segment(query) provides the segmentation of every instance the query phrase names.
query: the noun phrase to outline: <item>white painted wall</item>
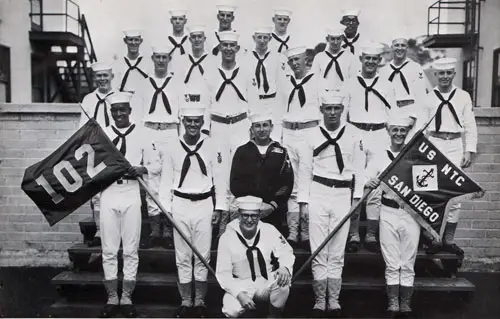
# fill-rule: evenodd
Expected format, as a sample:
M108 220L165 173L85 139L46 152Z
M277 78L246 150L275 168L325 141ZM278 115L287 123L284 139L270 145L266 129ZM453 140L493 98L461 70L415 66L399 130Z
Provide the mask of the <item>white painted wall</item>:
M478 105L482 107L491 107L492 87L493 50L500 48L500 36L499 32L500 28L500 0L494 1L487 1L482 4L480 34L480 45L482 48L479 53L479 66L478 99Z
M31 103L31 50L28 33L31 27L31 23L29 15L30 9L30 4L28 0L0 0L0 44L9 47L11 56L10 60L11 64L11 96L12 102L19 103Z

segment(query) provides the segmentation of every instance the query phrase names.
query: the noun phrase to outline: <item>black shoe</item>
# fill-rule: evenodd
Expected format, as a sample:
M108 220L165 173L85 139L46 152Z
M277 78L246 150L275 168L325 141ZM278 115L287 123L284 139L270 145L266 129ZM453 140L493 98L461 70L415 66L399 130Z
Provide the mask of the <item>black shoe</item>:
M137 311L134 305L130 304L126 304L128 305L120 305L121 311L124 316L128 318L136 318L137 316Z
M328 310L326 314L326 317L331 318L339 318L343 317L341 315L341 309L334 309L332 310Z
M241 315L237 318L262 318L266 316L264 315L263 315L261 311L255 310L247 310Z
M304 241L303 240L300 244L300 248L305 249L303 250L309 251L311 247L310 246L310 241L308 240Z
M287 239L287 240L289 244L292 248L297 249L298 247L298 242L296 241L291 240Z
M198 318L206 318L207 316L206 312L207 310L205 306L196 306L195 305L193 313L194 311L193 317Z
M158 247L162 247L162 241L161 237L152 237L150 236L145 239L143 244L142 244L141 248L148 249L156 248Z
M88 247L92 247L101 246L101 238L99 237L95 237L90 240L86 242L86 243Z
M175 317L178 318L187 318L191 317L192 309L192 307L188 307L183 305L182 304L175 314Z
M163 237L159 239L159 246L160 246L166 249L174 249L174 246L173 239L169 237Z
M106 304L102 310L101 310L99 318L109 318L113 317L118 313L119 309L119 305L110 304Z
M378 253L381 251L379 243L375 241L376 242L370 241L372 242L365 242L364 244L364 248L371 252Z
M154 248L163 247L163 239L160 237L150 237L151 239L151 248Z
M443 248L441 244L433 241L432 243L428 244L426 250L425 249L426 254L431 255L439 253L442 249Z
M140 244L140 248L146 249L150 249L154 247L153 237L148 237L141 243Z
M443 248L442 246L443 251L445 251L454 254L458 256L464 256L464 252L459 246L454 243L450 244L443 244Z
M313 308L311 313L311 317L314 318L325 318L326 316L326 312L323 310L315 308Z
M346 243L346 248L345 250L350 253L355 253L360 250L361 244L359 241L352 240L348 240L347 245Z

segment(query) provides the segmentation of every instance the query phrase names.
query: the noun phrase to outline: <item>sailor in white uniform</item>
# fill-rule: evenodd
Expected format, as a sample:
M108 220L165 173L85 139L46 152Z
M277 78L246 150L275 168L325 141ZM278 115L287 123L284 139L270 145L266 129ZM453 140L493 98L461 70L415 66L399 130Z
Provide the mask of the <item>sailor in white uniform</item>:
M115 122L104 131L131 165L132 165L126 174L100 193L101 211L100 225L102 241L102 261L104 273L104 283L108 296L108 301L101 313L101 317L112 317L118 311L118 303L125 317L135 317L137 313L132 303L131 298L135 287L137 270L139 261L138 252L141 230L141 209L140 186L136 178L146 176L149 170L141 164L146 156L151 156L152 144L145 142L145 136L142 126L130 122L130 106L131 94L127 92L119 92L108 97L111 114ZM118 300L117 288L118 284L118 252L121 244L123 248L123 270L122 293L120 300Z
M288 32L288 27L291 20L292 10L285 8L276 8L274 11L274 16L272 17L272 21L274 25L274 29L271 35L272 39L269 45L270 50L283 54L289 49L291 36Z
M343 40L344 28L342 25L335 28L330 28L326 30L326 42L328 45L326 50L317 54L314 59L311 69L311 72L321 75L325 79L326 89L333 91L340 91L343 86L345 81L356 75L355 65L360 63L355 61L355 56L348 50L342 49L341 45Z
M257 95L254 99L259 101L259 107L268 110L273 116L273 122L278 124L274 129L272 133L272 139L281 143L281 106L279 94L277 94L278 84L284 81L285 77L285 72L282 65L286 63L284 55L270 49L269 46L271 38L272 27L261 26L254 29L254 33L252 37L254 41L254 49L248 52L244 59L244 65L248 65L254 72L250 75L256 79L258 97Z
M226 4L222 4L217 6L217 18L219 25L217 29L212 33L207 34L208 42L210 46L209 50L213 56L219 56L220 52L220 32L230 31L235 32L237 31L233 29L232 24L235 18L234 14L237 7L234 5Z
M210 103L210 97L209 86L207 80L207 73L216 63L215 58L207 51L206 42L206 27L203 25L191 25L187 27L189 44L186 50L186 54L181 56L176 62L173 67L174 72L178 81L182 88L181 105L183 99L186 101L199 98L201 103L208 106ZM210 126L210 116L208 107L204 121L203 133L208 134ZM183 130L181 126L181 135Z
M91 65L94 81L98 87L94 91L84 96L81 105L82 110L79 125L79 129L88 122L89 117L93 118L104 130L112 124L112 120L110 112L110 106L107 97L108 97L118 92L112 88L112 81L114 77L111 65L103 62L96 62ZM100 223L99 219L100 215L100 196L98 194L91 198L91 207L93 214L93 218L96 224L97 231L93 239L87 242L87 245L91 246L97 246L101 244L100 233Z
M344 105L343 96L336 96L334 92L327 92L322 97L321 111L323 115L323 122L320 126L313 128L306 141L302 144L299 152L300 162L298 173L298 200L301 210L301 215L309 215L310 245L311 251L315 251L339 223L349 212L351 205L355 205L359 201L363 194L365 156L361 144L361 134L356 128L346 123L342 116ZM319 253L312 263L313 287L315 302L312 312L312 317L340 317L339 295L342 282L342 271L344 263L344 251L349 229L349 220Z
M109 127L112 123L112 121L109 110L109 104L106 98L117 92L112 87L112 82L114 75L111 65L103 62L95 62L91 66L93 77L97 87L94 91L84 96L81 104L82 112L80 119L79 127L82 127L88 120L87 115L92 118L103 128Z
M278 90L281 100L281 117L283 146L287 149L294 172L298 171L300 165L299 146L305 141L312 130L319 124L320 114L319 108L320 102L320 92L324 90L324 84L320 75L307 71L306 66L306 47L292 47L287 52L288 65L292 71L281 84ZM287 221L289 229L288 241L293 245L302 243L304 247L309 247L309 241L307 216L300 216L300 212L299 205L297 201L298 179L298 175L295 173L293 190L289 200L288 205Z
M418 247L420 232L420 226L411 215L407 212L388 194L379 191L377 195L381 198L380 215L380 240L382 255L386 264L385 276L388 299L388 312L394 315L399 313L407 315L411 312L411 302L415 273L414 268ZM366 186L376 190L380 183L377 176L387 168L393 160L397 157L404 146L406 138L415 120L402 114L393 114L388 121L387 131L390 137L390 146L378 151L376 155L369 160L366 171L367 182Z
M422 104L426 94L426 77L423 69L421 65L407 57L408 49L408 40L406 35L393 37L391 48L393 56L393 60L385 66L380 69L380 76L391 83L396 96L400 96L404 94L411 95L416 99L416 105L423 106Z
M393 89L388 80L382 78L377 71L379 63L381 59L382 47L379 43L366 43L361 49L361 72L355 77L350 78L344 86L343 91L346 97L347 115L348 121L355 129L359 131L362 137L362 145L368 160L373 152L370 150L384 148L388 143L388 137L385 130L387 118L392 109L396 107L395 97ZM365 248L374 251L379 249L375 235L378 229L378 214L376 210L367 209L367 235L365 239ZM350 251L356 251L359 247L360 243L359 232L359 215L355 214L352 219L347 249ZM370 197L366 200L370 203Z
M342 18L340 23L346 27L344 33L344 40L342 46L342 48L350 51L353 55L357 55L361 54L357 51L360 37L358 30L360 23L359 18L360 14L360 10L356 9L347 9L342 11Z
M179 90L180 86L176 78L169 68L171 59L170 54L172 47L166 43L152 46L152 59L154 66L153 70L148 78L142 82L135 94L134 99L142 106L143 114L142 124L150 139L155 146L155 149L162 154L168 150L172 144L177 142L179 122L179 107L180 103ZM162 233L161 211L150 197L147 195L146 200L148 208L148 213L151 226L150 243L148 246L168 246L168 242L172 236L170 227L165 227ZM157 167L157 170L151 170L148 179L148 183L153 192L158 194L161 172L161 167ZM165 236L164 240L160 239Z
M207 82L209 85L211 105L209 110L211 119L210 130L210 136L219 146L218 160L226 167L224 174L229 186L229 179L232 155L236 148L248 141L249 137L250 122L248 116L250 106L257 106L257 83L253 73L248 66L241 64L237 59L237 54L240 49L239 42L239 34L231 31L220 32L221 61L207 71ZM228 190L228 203L233 202L229 189ZM227 218L228 207L225 211L223 218Z
M169 43L172 47L172 51L170 53L171 58L174 65L176 64L179 57L186 55L188 46L188 35L186 32L185 28L187 21L186 14L187 16L187 11L183 9L175 9L169 11L170 15L170 21L172 25L172 32L167 38Z
M471 166L473 155L477 150L477 127L473 109L473 105L469 93L455 86L453 80L456 74L456 58L443 58L433 62L434 73L438 81L438 85L431 91L427 95L425 103L424 119L416 125L423 125L434 116L427 129L428 138L436 147L458 167L466 168ZM448 211L443 237L443 249L459 255L463 255L463 250L455 244L454 237L460 214L460 203L452 205Z
M220 285L226 292L223 298L222 312L228 317L238 317L247 311L256 309L256 303L261 302L269 303L269 316L279 316L288 298L295 259L292 248L274 226L259 221L262 199L251 196L237 198L239 209L239 218L229 223L219 242L216 270L216 276ZM278 263L280 268L276 268L275 259Z
M222 163L217 162L217 151L212 140L201 132L206 105L198 102L186 103L181 110L182 122L186 132L166 149L159 160L162 166L160 193L160 200L184 233L208 262L210 258L210 250L212 230L212 222L216 223L220 217L220 213L226 207L226 186L221 171ZM177 313L177 317L206 317L205 297L207 289L207 278L208 270L196 256L193 266L192 262L193 254L191 249L181 237L178 232L174 232L174 244L179 278L178 287L182 301L181 306ZM192 300L193 273L195 294L194 304ZM214 207L214 199L217 206Z
M123 40L127 47L127 55L118 58L113 65L113 69L116 75L115 80L114 87L121 91L135 92L136 88L143 80L147 78L149 73L151 70L151 64L149 59L141 55L140 48L143 42L142 31L138 30L125 30Z

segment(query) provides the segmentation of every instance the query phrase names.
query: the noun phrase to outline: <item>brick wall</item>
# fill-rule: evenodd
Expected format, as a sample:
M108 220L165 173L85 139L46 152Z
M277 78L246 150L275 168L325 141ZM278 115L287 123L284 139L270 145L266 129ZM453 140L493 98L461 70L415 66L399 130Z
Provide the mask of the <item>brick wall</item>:
M66 250L72 243L82 241L78 225L78 221L90 215L90 208L86 205L53 227L49 227L42 215L20 188L21 181L25 168L48 155L67 139L76 130L80 112L76 105L54 104L38 104L22 105L0 104L0 265L17 265L64 264L68 262ZM463 203L462 215L457 233L458 242L466 250L467 258L463 269L482 270L500 270L500 109L475 109L478 124L479 136L478 153L473 164L468 170L470 176L487 190L485 196L478 200Z
M461 217L456 235L459 245L464 248L466 255L465 269L487 271L500 270L500 110L495 108L475 109L476 120L478 125L478 144L477 153L472 166L466 170L471 178L483 187L486 191L484 197L471 201L464 202L462 206Z
M19 105L5 104L0 106L0 265L63 265L69 262L66 250L73 243L81 240L78 221L90 215L90 210L88 206L83 207L53 227L49 226L41 213L29 198L23 192L20 187L25 168L50 154L70 136L74 133L77 127L80 113L77 105L59 104L41 104Z

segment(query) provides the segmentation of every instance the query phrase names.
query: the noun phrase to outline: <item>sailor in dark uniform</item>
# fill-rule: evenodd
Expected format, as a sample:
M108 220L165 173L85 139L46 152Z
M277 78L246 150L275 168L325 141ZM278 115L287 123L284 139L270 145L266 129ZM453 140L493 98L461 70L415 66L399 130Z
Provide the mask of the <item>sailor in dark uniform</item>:
M249 195L262 198L264 203L268 204L267 209L262 212L262 221L270 223L274 226L282 233L287 233L286 219L287 203L293 187L293 180L294 176L290 161L288 157L286 149L277 142L272 140L270 136L273 126L270 113L254 113L250 118L251 122L251 130L253 138L248 142L237 149L233 158L230 176L230 190L235 197L240 197Z

